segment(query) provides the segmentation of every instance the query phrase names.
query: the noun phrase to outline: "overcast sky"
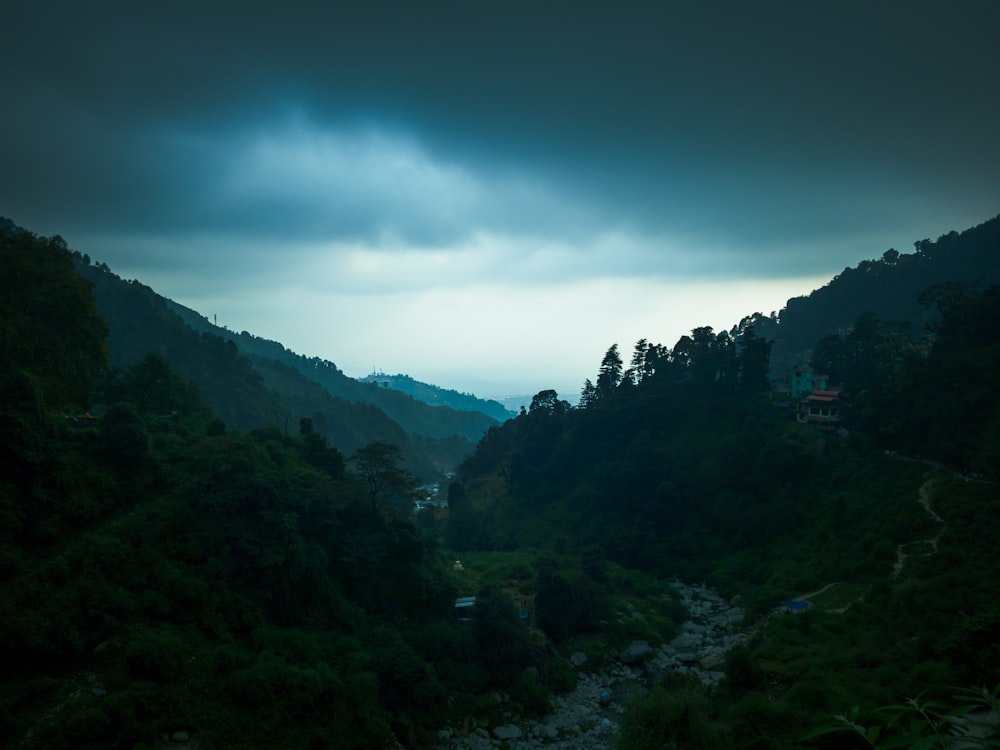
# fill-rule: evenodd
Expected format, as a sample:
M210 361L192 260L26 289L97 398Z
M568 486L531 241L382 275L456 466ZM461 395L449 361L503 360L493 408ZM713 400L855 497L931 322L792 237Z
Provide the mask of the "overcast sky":
M490 397L553 388L573 398L612 342L628 352L640 336L670 346L697 325L727 329L752 312L769 313L859 261L980 223L1000 212L1000 4L997 0L590 2L172 2L7 0L0 23L0 214L41 235L61 234L70 246L233 329L280 341L294 351L331 360L352 377L376 368Z

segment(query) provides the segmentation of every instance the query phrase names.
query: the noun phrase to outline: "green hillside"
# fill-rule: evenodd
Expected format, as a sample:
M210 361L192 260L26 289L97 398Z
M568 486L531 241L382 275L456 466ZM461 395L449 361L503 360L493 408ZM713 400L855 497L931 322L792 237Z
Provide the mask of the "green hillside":
M368 384L373 383L381 387L403 392L422 402L437 406L448 406L456 409L481 412L490 416L501 423L516 414L497 401L482 399L470 394L443 388L416 380L409 375L401 374L390 375L379 372L360 378L361 382Z
M488 429L447 489L448 508L410 513L416 473L460 448L447 439L409 433L375 406L339 399L292 364L187 326L151 290L93 266L91 284L78 275L67 243L20 230L0 223L0 331L0 745L21 748L243 748L540 746L757 749L943 746L961 706L995 705L1000 677L1000 398L992 376L1000 365L1000 287L937 287L933 330L902 345L893 321L862 315L818 350L843 357L843 411L835 429L816 430L767 389L770 343L748 322L732 334L699 327L672 348L638 341L628 361L611 345L575 408L548 390L535 395L526 413ZM455 618L458 597L478 597L470 619ZM718 636L711 652L698 651L710 631Z
M92 284L97 306L109 325L108 344L111 366L122 369L139 362L151 352L162 356L178 373L196 384L209 407L231 428L244 430L273 426L285 432L294 431L302 417L311 419L321 434L340 450L348 453L376 440L400 445L411 469L429 481L455 465L493 421L484 414L432 408L400 394L387 398L364 398L372 392L343 375L331 364L294 355L273 342L264 342L247 334L236 339L217 327L198 331L175 313L183 309L137 281L124 281L102 264L93 264L76 255L76 270ZM406 423L406 428L378 405L386 405Z
M776 316L754 315L752 321L759 335L774 341L771 365L775 375L784 376L794 364L807 365L809 352L822 337L848 329L866 312L881 320L898 322L919 338L925 333L927 326L938 320L938 310L925 296L933 287L943 284L952 289L1000 284L1000 215L965 231L951 231L934 240L917 240L911 253L889 249L876 258L859 262L856 266L846 268L821 288L787 301L786 305Z
M235 343L241 353L252 355L259 359L276 361L296 370L305 377L317 383L330 394L348 401L375 405L409 433L439 439L458 435L474 443L497 421L494 417L470 408L455 408L445 405L435 408L408 394L397 390L381 388L371 383L362 383L343 374L332 362L316 357L308 357L292 352L279 343L255 336L245 331L239 334L212 325L202 315L169 301L169 307L194 329L209 332Z

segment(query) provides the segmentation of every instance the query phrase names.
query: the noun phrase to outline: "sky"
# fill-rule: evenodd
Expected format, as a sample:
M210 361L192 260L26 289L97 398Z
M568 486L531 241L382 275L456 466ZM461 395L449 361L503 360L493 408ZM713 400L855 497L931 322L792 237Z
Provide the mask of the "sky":
M71 247L228 327L274 340L301 354L329 359L352 377L377 369L492 398L554 388L574 398L612 343L627 354L640 337L669 346L698 325L727 330L751 313L780 311L788 298L807 294L850 265L981 223L1000 213L1000 6L996 0L777 1L531 2L138 2L6 0L0 49L0 215L40 235L60 234Z

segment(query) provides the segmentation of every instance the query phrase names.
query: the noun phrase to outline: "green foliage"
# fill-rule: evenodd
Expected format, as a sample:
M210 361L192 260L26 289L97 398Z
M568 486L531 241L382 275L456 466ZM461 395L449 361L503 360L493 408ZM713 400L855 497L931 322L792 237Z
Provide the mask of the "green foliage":
M164 731L190 730L204 747L428 746L439 728L471 717L501 721L547 711L550 690L569 690L576 677L564 654L583 649L593 670L630 639L668 640L686 614L665 580L705 580L728 595L740 593L757 637L728 654L724 686L709 697L691 682L675 679L640 699L626 714L622 741L629 746L781 749L843 705L881 705L901 693L927 696L870 719L846 714L848 733L814 735L825 748L926 741L961 713L939 686L996 680L999 507L991 481L927 480L927 465L884 455L888 438L961 467L992 472L1000 425L988 376L996 363L995 292L939 294L939 338L928 356L893 359L891 389L878 383L858 398L861 432L842 442L800 428L757 393L767 322L754 318L730 334L699 327L672 349L639 341L628 371L612 346L585 408L575 409L543 390L523 416L491 428L449 491L448 545L461 552L462 570L400 514L370 512L388 498L386 477L344 471L343 447L375 460L372 439L394 446L389 469L417 465L433 446L457 456L442 436L413 440L376 409L324 399L322 409L292 364L249 362L223 337L177 328L173 309L139 284L128 284L100 303L130 325L111 332L118 371L95 379L102 347L81 351L55 331L61 362L26 340L28 328L59 327L63 318L27 291L18 299L40 311L33 321L6 317L0 397L0 677L0 743L30 747L154 747ZM884 345L894 331L870 317L844 342L885 365ZM807 616L767 617L779 601L818 591ZM453 621L453 597L479 591L474 623ZM286 397L302 388L300 408L285 408L264 386L263 373ZM81 287L73 287L69 305L93 324ZM169 360L145 351L153 321ZM66 413L86 383L91 414ZM522 600L543 632L524 628L514 603ZM369 427L359 431L338 416L364 414ZM194 375L219 416L208 413L191 381ZM306 362L334 384L331 363ZM90 268L99 285L118 286L104 270ZM963 705L996 705L996 690ZM898 548L910 556L894 578ZM501 705L489 695L494 688L511 696Z
M487 584L478 591L473 624L473 633L479 657L491 675L492 683L498 687L509 688L524 669L534 663L534 655L527 631L520 621L511 597L495 584Z
M314 433L295 440L273 429L243 434L216 429L190 389L159 360L151 357L113 382L112 392L129 399L107 408L99 417L53 427L41 383L28 373L11 373L2 380L8 396L0 423L10 440L3 445L24 469L0 480L5 540L0 596L0 681L5 693L41 670L56 675L51 690L25 694L3 732L22 741L32 729L37 746L108 747L156 744L162 731L191 730L205 746L385 746L393 735L424 742L446 721L446 691L434 667L388 623L447 618L453 593L432 547L404 520L387 522L358 508L366 488L343 472L338 453ZM81 664L87 664L93 679L82 688L74 683ZM452 670L448 689L467 684ZM364 641L339 638L340 632L364 634ZM476 665L475 648L465 654ZM451 655L435 654L444 665Z
M764 678L763 672L756 663L748 648L744 646L737 646L729 651L726 655L724 666L727 688L736 693L748 692L759 687Z
M447 497L448 507L448 513L445 537L445 543L449 548L458 552L462 552L479 547L481 531L479 515L470 502L462 483L454 482L449 485Z
M106 322L98 313L90 285L76 274L70 252L61 237L42 238L25 231L10 232L0 230L0 260L4 271L0 281L0 374L24 368L39 379L48 402L54 406L70 408L88 407L92 403L94 387L107 364L105 341L108 330Z
M108 464L123 472L132 473L141 468L148 452L148 438L138 411L129 403L120 402L111 406L101 419L99 433L103 451Z
M184 665L190 656L191 649L172 627L161 627L157 628L143 628L131 637L124 651L124 668L129 681L145 681L164 684L176 681L184 674Z
M368 489L372 513L385 513L390 516L407 515L412 506L416 484L414 477L403 465L403 454L398 446L382 442L375 442L355 451L349 459Z
M624 716L617 746L625 750L713 750L730 745L725 725L714 715L709 699L702 691L696 688L674 690L658 687L628 706Z
M925 750L954 747L956 735L962 737L960 746L968 748L1000 746L1000 737L995 718L1000 710L1000 684L991 691L984 688L960 690L949 704L918 698L909 698L898 704L884 706L876 710L871 718L863 717L857 704L846 712L835 715L832 723L814 729L802 737L804 741L836 733L849 732L863 739L867 746L874 748L908 748L912 750Z
M550 696L549 689L539 681L539 674L536 668L529 667L518 675L510 689L511 701L520 706L526 715L533 716L543 716L551 710Z
M325 437L309 430L308 432L303 432L300 436L302 443L302 454L303 458L318 469L324 471L335 479L341 479L344 475L346 468L343 455L335 448L328 444Z

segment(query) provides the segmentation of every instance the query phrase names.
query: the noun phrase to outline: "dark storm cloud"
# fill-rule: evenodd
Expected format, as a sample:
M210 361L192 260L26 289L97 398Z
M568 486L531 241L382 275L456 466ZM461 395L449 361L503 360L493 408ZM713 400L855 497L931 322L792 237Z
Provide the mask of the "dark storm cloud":
M479 231L554 238L572 246L601 231L629 231L641 248L675 237L704 248L704 260L771 273L825 268L854 239L860 253L881 251L863 244L894 226L902 233L959 228L995 213L1000 195L1000 100L998 96L1000 4L987 0L955 3L496 3L138 3L18 2L8 11L0 84L6 114L0 124L1 210L38 231L167 236L210 234L297 239L427 246L466 242ZM635 266L661 262L649 252ZM793 250L817 239L809 252Z

